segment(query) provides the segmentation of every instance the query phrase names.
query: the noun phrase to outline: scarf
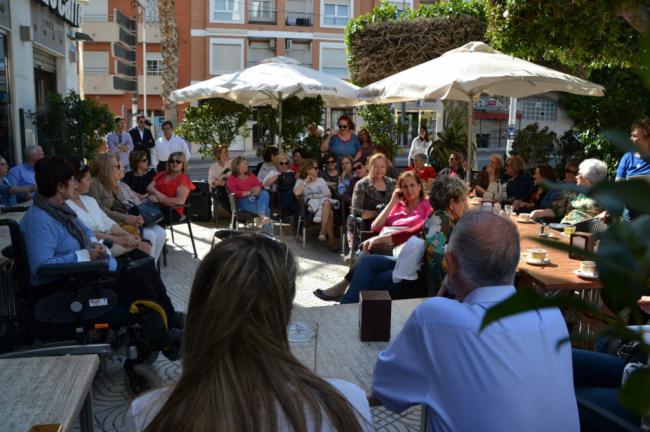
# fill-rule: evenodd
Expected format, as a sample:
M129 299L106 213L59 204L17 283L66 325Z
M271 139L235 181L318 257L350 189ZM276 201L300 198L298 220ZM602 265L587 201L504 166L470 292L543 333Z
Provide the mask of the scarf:
M41 209L54 219L62 224L68 231L78 242L83 249L88 248L90 241L81 227L77 222L77 217L74 211L64 203L59 205L50 202L40 194L35 193L33 202L35 206Z

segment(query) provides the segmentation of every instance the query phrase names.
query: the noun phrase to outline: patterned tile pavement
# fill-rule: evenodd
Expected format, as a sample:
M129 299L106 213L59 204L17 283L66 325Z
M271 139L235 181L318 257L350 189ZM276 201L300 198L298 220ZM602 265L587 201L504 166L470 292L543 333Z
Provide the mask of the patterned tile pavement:
M289 245L300 263L295 304L304 307L311 307L329 304L320 300L311 294L315 288L326 288L340 280L348 268L343 265L341 256L331 252L317 240L314 232L308 233L307 249L288 234L288 226L284 226L282 239ZM122 430L125 413L133 397L127 389L126 378L119 359L109 358L102 361L102 365L93 385L93 395L95 430L109 432ZM180 310L185 310L189 297L189 291L199 261L193 257L190 240L185 226L179 226L175 231L176 245L172 244L168 234L168 265L162 269L162 276L174 305ZM382 408L373 408L374 426L379 431L418 431L420 422L420 407L415 407L401 414L395 414ZM193 228L199 259L209 251L215 228L211 223L194 223ZM170 362L161 355L154 365L164 383L174 383L180 374L180 362Z

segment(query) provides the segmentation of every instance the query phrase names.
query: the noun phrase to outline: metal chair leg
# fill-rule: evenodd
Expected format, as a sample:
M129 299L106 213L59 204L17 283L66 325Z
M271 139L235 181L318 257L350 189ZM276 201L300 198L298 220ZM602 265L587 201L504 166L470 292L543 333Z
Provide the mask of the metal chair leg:
M192 245L194 253L194 257L198 259L198 256L196 248L192 230L190 217L188 212L186 216L187 226L188 224L188 229Z
M303 249L306 249L306 228L303 223Z

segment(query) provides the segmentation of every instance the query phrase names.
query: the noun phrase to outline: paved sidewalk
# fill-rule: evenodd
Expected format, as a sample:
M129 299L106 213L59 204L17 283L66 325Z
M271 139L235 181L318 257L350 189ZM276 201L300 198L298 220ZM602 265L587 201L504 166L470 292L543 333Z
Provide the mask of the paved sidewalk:
M342 257L330 251L316 239L315 233L308 233L308 241L306 250L289 235L289 226L284 226L282 240L287 242L299 262L299 271L295 304L304 307L311 307L332 304L324 302L313 296L312 291L318 288L326 288L340 280L348 269L342 262ZM120 362L108 360L102 362L102 366L93 385L93 391L95 430L110 432L122 430L125 413L133 396L129 392L126 385L126 378ZM178 245L173 245L168 238L168 266L162 269L162 276L175 307L180 310L185 310L189 299L189 294L194 274L200 262L193 257L191 245L186 226L179 225L175 230L175 238ZM407 411L401 416L380 408L373 409L374 424L378 431L419 431L419 406ZM193 223L193 229L199 260L209 251L215 229L211 223ZM171 363L160 355L155 365L164 383L174 383L180 375L180 362ZM225 227L226 222L222 220L219 227Z

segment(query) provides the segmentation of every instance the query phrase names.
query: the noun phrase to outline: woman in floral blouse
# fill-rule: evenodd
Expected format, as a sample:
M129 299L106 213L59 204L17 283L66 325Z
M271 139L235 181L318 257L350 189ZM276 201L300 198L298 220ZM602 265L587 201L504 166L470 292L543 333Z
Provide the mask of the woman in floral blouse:
M581 193L569 192L565 192L553 203L552 208L536 210L531 213L531 218L535 219L546 218L562 218L561 222L568 224L576 224L583 221L594 218L601 214L602 210L593 199ZM607 165L603 162L597 159L587 159L580 164L577 179L577 185L584 188L589 188L596 183L606 178L607 172Z

